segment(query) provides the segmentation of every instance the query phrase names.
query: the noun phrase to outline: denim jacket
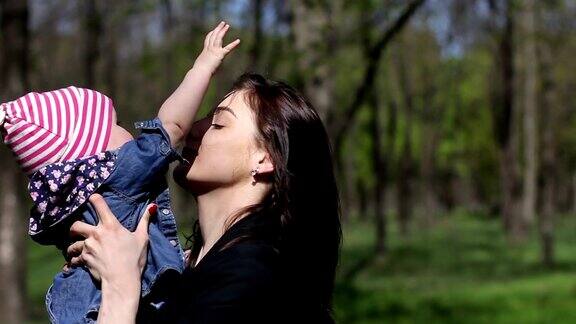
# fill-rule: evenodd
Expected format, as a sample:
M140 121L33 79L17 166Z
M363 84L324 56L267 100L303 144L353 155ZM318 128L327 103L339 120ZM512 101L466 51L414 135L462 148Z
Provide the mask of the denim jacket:
M101 194L122 225L131 231L135 229L148 204L154 201L158 206L157 216L151 218L149 229L149 243L147 260L141 279L141 298L159 311L164 303L161 284L155 285L159 279L181 275L184 268L184 255L177 236L177 227L170 203L169 192L165 175L171 162L183 159L181 155L171 147L169 137L159 118L135 123L136 128L142 129L141 134L118 149L68 162L51 164L37 171L30 180L29 191L36 205L31 209L29 231L32 239L41 244L57 246L63 253L70 243L69 226L77 219L96 226L99 218L87 199L94 192ZM52 323L92 323L96 321L101 300L101 290L98 282L94 281L86 267L75 267L56 275L46 295L46 306Z

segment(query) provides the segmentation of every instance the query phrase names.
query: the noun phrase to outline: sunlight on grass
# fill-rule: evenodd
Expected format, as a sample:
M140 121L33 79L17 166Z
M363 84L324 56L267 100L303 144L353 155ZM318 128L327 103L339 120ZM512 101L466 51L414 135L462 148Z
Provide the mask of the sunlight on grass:
M576 250L576 222L568 216L562 217L557 228L557 266L553 269L544 269L538 262L539 246L534 238L523 246L509 247L504 239L498 219L485 219L463 214L452 214L444 216L432 230L414 232L410 238L402 239L392 226L390 236L390 251L386 258L373 260L350 280L345 280L343 274L360 261L371 256L375 237L373 224L353 222L344 226L344 239L335 298L336 315L339 323L379 323L383 321L397 323L576 323L576 278ZM44 295L54 276L65 262L59 252L53 247L40 246L29 240L28 267L28 293L32 323L48 323L44 303Z
M539 247L535 239L522 246L508 247L496 219L481 219L467 215L447 215L435 228L424 234L416 233L411 238L401 239L394 230L390 236L390 251L387 257L374 260L354 277L347 282L342 281L342 273L359 259L361 255L372 248L373 241L372 226L365 224L351 224L345 227L345 240L335 301L336 314L339 323L376 323L384 321L398 323L576 323L576 312L572 309L576 302L576 256L574 249L574 220L565 217L558 228L556 255L558 262L554 269L544 269L538 262Z

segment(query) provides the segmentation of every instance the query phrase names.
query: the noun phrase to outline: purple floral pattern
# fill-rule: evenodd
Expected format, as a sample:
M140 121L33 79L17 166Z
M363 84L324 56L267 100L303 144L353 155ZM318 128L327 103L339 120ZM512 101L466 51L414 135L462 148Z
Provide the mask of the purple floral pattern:
M87 157L71 161L54 163L43 167L33 174L28 185L29 193L34 203L30 213L29 226L29 234L34 235L60 222L86 202L89 196L96 191L114 170L117 155L115 151L106 151Z

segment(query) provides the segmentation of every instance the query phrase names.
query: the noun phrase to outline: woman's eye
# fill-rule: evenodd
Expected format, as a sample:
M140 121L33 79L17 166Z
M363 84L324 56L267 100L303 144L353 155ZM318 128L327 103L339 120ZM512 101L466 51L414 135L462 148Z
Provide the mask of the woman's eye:
M214 123L210 125L212 126L216 129L220 129L224 127L224 126L216 124L215 125Z

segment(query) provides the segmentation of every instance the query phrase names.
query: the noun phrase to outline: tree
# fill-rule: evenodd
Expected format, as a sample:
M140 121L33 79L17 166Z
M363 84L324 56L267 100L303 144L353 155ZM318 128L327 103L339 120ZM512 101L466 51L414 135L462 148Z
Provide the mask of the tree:
M382 153L382 140L384 133L380 124L381 108L374 88L370 95L370 104L372 112L371 125L370 124L373 142L373 150L372 155L374 172L376 179L373 191L374 207L374 211L376 230L376 253L380 255L385 255L387 251L387 215L385 209L385 192L387 177L386 169L387 165Z
M166 90L173 87L175 83L173 82L174 76L173 69L174 71L174 55L172 54L173 50L174 28L175 22L172 5L172 2L169 0L162 0L160 4L161 8L162 18L162 25L164 37L163 48L164 78Z
M553 55L560 47L562 36L555 36L559 33L543 30L543 10L539 10L537 16L537 34L542 35L537 43L540 83L541 87L539 93L540 111L542 126L542 139L541 188L540 192L541 198L541 208L537 216L539 234L541 245L541 261L544 266L551 267L555 264L554 249L554 237L555 215L558 211L559 176L562 172L558 170L561 163L559 156L559 145L558 126L561 125L563 111L558 92L558 82L554 76L555 68L554 63L557 58ZM548 10L559 9L553 3Z
M330 64L330 58L336 48L336 42L334 20L333 14L341 4L341 0L331 1L307 0L292 0L291 5L291 14L294 45L298 54L297 64L302 80L304 92L314 105L320 116L324 119L333 103L333 71Z
M524 157L525 161L522 215L524 224L528 225L533 223L535 219L537 198L537 180L539 159L538 146L539 129L538 128L538 112L537 108L538 102L538 67L536 51L535 0L524 0L521 14L522 36L523 49L522 47L524 74L524 89L523 93L524 123Z
M398 51L394 54L398 80L404 111L404 121L402 131L402 139L400 153L400 157L397 167L398 176L396 192L399 225L401 234L406 237L409 232L409 225L412 214L413 201L412 184L415 174L415 163L413 155L412 138L414 120L415 102L415 94L413 90L412 83L408 75L407 63L403 53L401 45Z
M260 64L262 51L263 42L262 31L262 14L263 10L264 0L251 0L253 14L252 18L253 37L253 41L251 45L249 54L250 58L250 63L249 63L253 70L257 70L258 64Z
M403 29L410 19L423 4L426 0L411 0L405 7L399 15L371 46L364 71L361 83L355 89L352 102L343 109L343 112L332 111L327 120L328 128L336 150L341 146L344 137L360 107L365 100L376 78L376 74L380 65L380 59L384 51L397 34Z
M495 59L495 72L497 76L492 95L493 126L497 145L499 150L499 161L502 201L501 212L504 229L509 238L514 240L524 238L527 229L520 216L520 201L522 192L519 176L517 150L518 139L516 129L516 119L514 97L514 81L516 76L514 64L514 46L513 42L514 30L514 7L511 0L501 2L489 1L491 12L493 16L491 32L496 37L497 47ZM497 26L499 20L503 20L503 26Z
M0 301L0 323L23 323L26 316L26 286L25 282L26 266L26 250L27 222L21 213L21 203L19 196L21 187L19 178L21 174L8 152L3 151L1 160L0 189ZM2 38L0 88L2 102L14 99L29 89L28 70L29 36L28 24L29 14L27 1L17 0L0 0Z
M96 7L96 0L87 0L83 3L84 21L83 19L84 37L83 60L85 72L84 73L85 82L84 86L88 88L94 88L96 80L96 63L100 55L99 46L99 42L102 29L102 24L101 17Z

